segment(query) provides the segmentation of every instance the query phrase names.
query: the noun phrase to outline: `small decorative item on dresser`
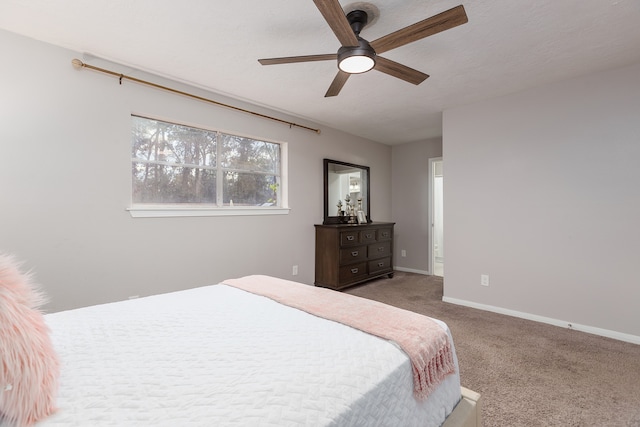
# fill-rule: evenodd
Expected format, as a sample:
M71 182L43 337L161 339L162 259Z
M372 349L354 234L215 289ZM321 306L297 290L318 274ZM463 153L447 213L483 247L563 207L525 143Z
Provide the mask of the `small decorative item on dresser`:
M367 219L365 214L363 210L358 210L357 213L358 224L365 224L367 223Z

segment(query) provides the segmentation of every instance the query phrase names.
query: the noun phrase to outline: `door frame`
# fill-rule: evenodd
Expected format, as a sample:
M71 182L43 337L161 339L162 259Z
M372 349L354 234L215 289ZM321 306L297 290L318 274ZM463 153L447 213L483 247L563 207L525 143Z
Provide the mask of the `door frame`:
M429 226L428 243L429 247L428 272L432 276L434 273L435 260L434 239L434 213L435 205L434 201L435 187L435 162L443 162L443 157L428 158L429 193L428 200L428 216Z

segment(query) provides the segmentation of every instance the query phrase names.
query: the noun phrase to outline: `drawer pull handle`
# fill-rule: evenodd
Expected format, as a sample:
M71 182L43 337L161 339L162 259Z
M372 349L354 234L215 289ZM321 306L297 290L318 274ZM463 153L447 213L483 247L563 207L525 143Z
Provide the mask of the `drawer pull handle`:
M382 247L378 247L378 251L380 252L384 252L385 248L383 245Z
M372 237L372 234L368 233L367 235L366 233L366 238L369 239L373 238Z
M378 265L378 267L383 267L384 266L384 262L379 262Z
M352 274L357 274L359 270L358 268L352 268L351 270Z
M351 251L351 255L354 257L357 257L359 255L359 251L354 251L352 253Z
M354 236L352 235L348 235L347 238L348 241L352 241L354 240Z
M384 237L389 237L389 233L387 232L383 232L382 235Z

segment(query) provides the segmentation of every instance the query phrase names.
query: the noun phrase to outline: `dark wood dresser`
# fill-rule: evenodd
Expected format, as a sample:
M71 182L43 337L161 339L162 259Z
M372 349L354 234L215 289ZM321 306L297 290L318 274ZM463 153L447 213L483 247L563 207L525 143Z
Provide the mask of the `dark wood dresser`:
M336 224L316 225L315 285L335 289L340 289L372 279L386 275L393 278L393 237L394 223L377 222L362 225L350 224Z

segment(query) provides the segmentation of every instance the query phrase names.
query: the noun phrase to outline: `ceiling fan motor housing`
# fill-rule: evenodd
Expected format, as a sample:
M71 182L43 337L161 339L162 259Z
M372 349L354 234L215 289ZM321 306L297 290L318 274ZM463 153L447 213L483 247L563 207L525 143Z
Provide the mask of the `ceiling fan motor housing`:
M368 41L359 36L360 31L365 27L368 21L368 17L367 13L361 10L355 10L347 13L347 19L359 42L359 46L342 46L337 53L338 67L343 71L352 74L358 74L366 72L373 68L375 65L376 52L370 45Z
M344 71L351 73L356 74L368 71L375 65L375 60L376 54L374 49L370 45L368 41L358 36L359 46L355 47L348 46L344 46L339 49L337 53L337 58L339 66ZM349 58L369 58L372 62L371 67L363 71L355 72L357 71L350 71L344 70L340 64L343 64L343 61Z

